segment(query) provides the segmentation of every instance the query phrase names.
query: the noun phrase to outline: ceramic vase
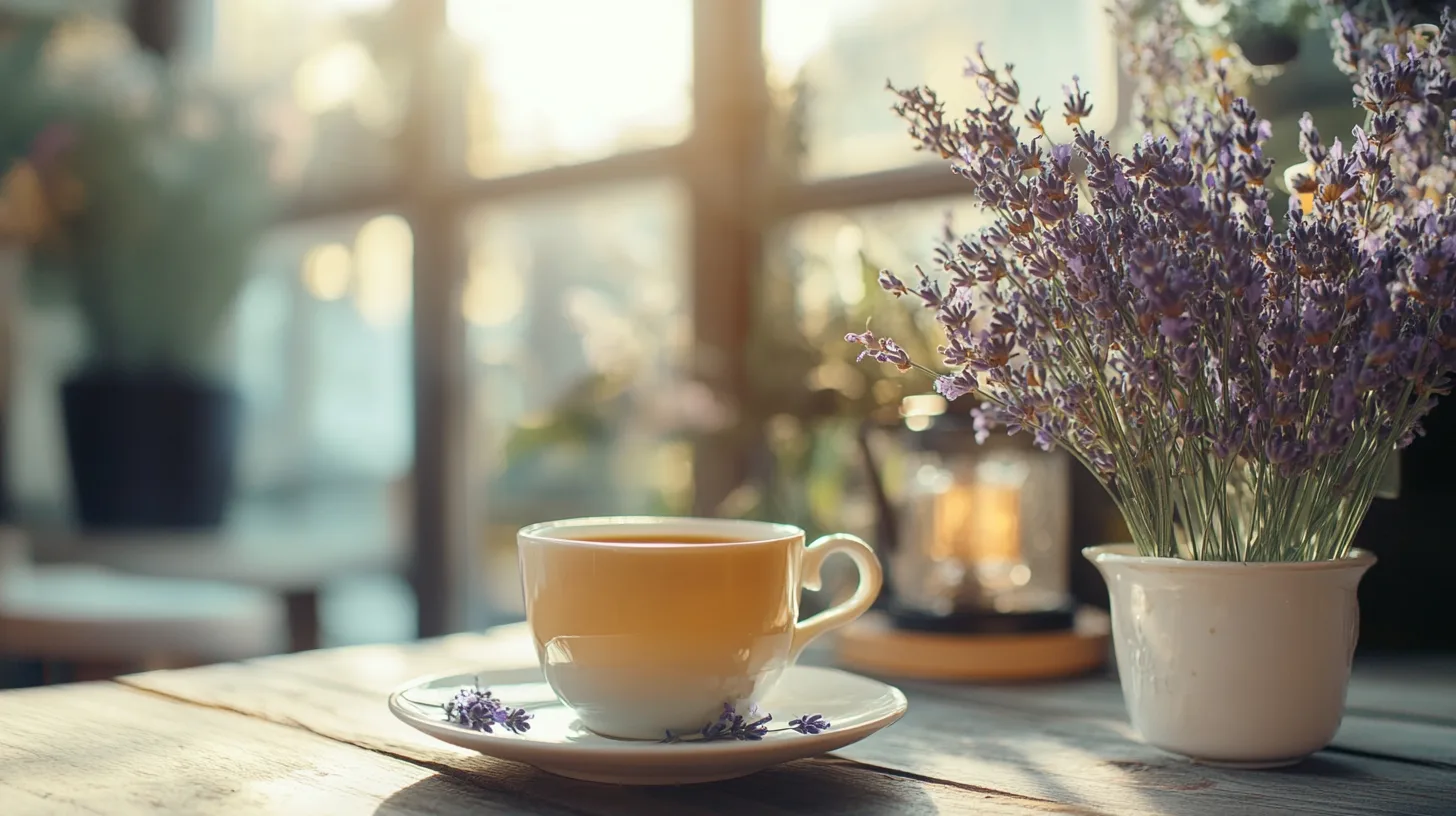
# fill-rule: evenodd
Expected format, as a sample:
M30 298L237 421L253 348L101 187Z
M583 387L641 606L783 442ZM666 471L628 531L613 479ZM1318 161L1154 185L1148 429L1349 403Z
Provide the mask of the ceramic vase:
M1139 556L1132 544L1085 548L1084 555L1101 571L1109 590L1116 661L1126 705L1133 726L1150 745L1206 763L1239 767L1274 767L1296 763L1329 743L1340 725L1359 626L1357 584L1376 558L1358 549L1337 560L1290 563L1230 563Z

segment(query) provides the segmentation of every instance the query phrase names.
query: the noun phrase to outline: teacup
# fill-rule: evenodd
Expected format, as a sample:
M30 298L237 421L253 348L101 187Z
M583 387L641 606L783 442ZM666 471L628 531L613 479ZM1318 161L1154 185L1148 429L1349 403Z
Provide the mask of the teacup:
M518 539L527 617L548 684L587 728L602 735L630 739L662 739L666 732L690 733L717 719L725 703L744 713L767 693L813 638L852 622L869 608L883 583L880 564L865 541L847 534L827 535L804 547L805 531L789 525L753 521L659 517L609 517L548 522L521 529ZM832 553L846 553L858 565L859 583L850 598L799 623L800 589L819 589L821 564Z

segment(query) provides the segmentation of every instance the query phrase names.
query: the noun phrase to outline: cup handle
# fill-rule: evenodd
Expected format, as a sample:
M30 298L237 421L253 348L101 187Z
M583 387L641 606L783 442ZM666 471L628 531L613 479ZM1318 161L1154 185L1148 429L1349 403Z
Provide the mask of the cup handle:
M832 554L842 552L853 560L859 571L858 585L850 598L799 623L795 627L790 656L791 662L797 660L801 651L818 636L851 623L869 609L882 587L883 578L881 565L870 546L860 538L849 534L831 534L819 538L807 547L802 557L800 583L802 588L816 590L822 588L821 571L823 562Z

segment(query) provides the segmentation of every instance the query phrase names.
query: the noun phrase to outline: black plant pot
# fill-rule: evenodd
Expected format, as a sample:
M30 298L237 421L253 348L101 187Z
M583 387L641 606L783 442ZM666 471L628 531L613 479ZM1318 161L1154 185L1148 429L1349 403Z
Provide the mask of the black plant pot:
M241 400L232 389L184 375L167 373L82 372L62 384L62 400L76 510L82 526L92 529L203 529L216 527L223 521L232 492Z

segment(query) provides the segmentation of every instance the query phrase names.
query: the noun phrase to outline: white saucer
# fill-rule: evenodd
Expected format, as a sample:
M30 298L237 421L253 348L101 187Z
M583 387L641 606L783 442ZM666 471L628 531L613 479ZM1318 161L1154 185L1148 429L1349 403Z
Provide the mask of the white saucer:
M595 734L581 725L572 712L557 700L538 669L445 676L415 682L389 696L390 710L403 722L435 738L500 759L525 763L558 775L588 781L637 785L668 785L716 781L743 776L780 763L820 755L857 742L900 719L907 710L907 699L899 689L858 675L832 669L796 666L787 670L774 690L760 704L761 711L774 715L770 727L781 728L801 715L820 714L832 727L814 736L789 730L768 732L761 740L664 743L612 739ZM497 728L490 735L446 720L442 706L462 687L473 687L478 680L480 689L488 689L507 705L526 709L532 716L529 732L517 735Z

